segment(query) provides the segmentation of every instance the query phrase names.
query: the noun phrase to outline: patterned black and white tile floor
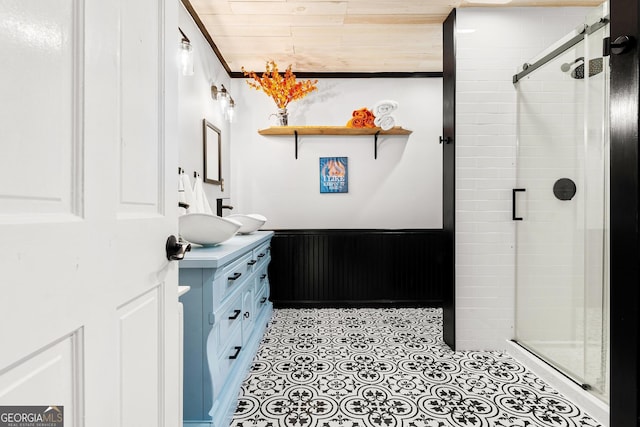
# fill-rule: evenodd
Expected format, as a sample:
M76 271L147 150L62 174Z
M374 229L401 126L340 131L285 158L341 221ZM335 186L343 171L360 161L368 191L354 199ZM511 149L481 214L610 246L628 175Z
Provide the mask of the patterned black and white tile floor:
M453 352L441 341L441 309L418 309L284 309L276 310L253 363L251 372L243 384L238 406L232 423L232 427L379 427L529 427L600 426L597 422L510 357L500 352Z

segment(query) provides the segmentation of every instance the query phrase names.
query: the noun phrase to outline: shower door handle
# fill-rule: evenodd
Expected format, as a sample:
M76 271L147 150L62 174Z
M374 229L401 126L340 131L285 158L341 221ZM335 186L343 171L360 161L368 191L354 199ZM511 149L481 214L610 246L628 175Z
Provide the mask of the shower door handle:
M527 190L523 188L515 188L513 189L512 190L512 219L515 221L522 221L523 219L522 217L518 217L516 214L516 193L519 192L524 192Z

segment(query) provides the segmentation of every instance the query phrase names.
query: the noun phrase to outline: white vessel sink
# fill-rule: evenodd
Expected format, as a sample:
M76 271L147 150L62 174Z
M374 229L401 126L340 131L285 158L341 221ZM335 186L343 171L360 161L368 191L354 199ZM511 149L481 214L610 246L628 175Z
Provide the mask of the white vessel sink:
M183 215L179 217L179 231L182 238L189 242L206 246L210 246L219 244L233 237L237 231L241 228L242 224L235 220L202 213L192 213Z
M243 234L248 234L253 232L257 230L264 225L268 218L258 214L233 214L226 217L242 224L242 226L237 232Z

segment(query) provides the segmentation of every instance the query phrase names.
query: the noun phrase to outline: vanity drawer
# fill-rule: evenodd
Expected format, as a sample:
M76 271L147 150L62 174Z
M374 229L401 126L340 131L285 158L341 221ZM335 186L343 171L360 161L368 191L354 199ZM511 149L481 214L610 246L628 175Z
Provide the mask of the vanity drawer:
M267 265L270 258L270 242L266 242L253 250L253 257L256 261L256 263L253 267L255 272L260 269L265 265Z
M225 305L216 315L219 329L219 350L222 351L228 344L231 333L234 329L235 326L241 324L243 316L242 295L238 294L230 303Z
M227 378L229 373L234 366L234 363L241 357L243 349L242 334L238 324L238 328L232 328L233 333L230 336L229 342L227 346L221 346L222 350L219 354L218 365L221 382L224 383Z
M229 296L244 283L245 283L252 270L249 263L252 259L252 254L249 253L228 265L223 270L219 279L220 285L222 285L222 298L223 300Z
M268 277L268 265L265 265L256 273L255 278L254 288L256 292L260 290L263 286L268 285L269 282Z
M256 317L258 317L263 308L267 305L269 296L269 288L268 283L264 283L257 293L256 291L255 307Z

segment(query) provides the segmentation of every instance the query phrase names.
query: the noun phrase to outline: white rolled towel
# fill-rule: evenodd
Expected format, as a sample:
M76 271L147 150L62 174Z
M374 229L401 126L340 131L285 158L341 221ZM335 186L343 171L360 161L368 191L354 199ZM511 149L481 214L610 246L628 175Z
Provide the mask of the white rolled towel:
M373 113L375 117L383 116L391 113L396 110L399 106L398 102L391 100L384 100L380 101L374 106Z
M195 202L197 213L204 213L212 215L213 213L203 188L203 182L200 176L195 177L194 190Z
M195 203L195 199L191 183L188 175L182 172L180 177L181 181L180 187L182 190L182 195L179 199L190 206L186 211L186 213L196 213Z
M384 114L386 115L377 116L374 120L374 124L379 127L383 130L387 130L392 129L395 125L396 121L395 117L391 114Z

